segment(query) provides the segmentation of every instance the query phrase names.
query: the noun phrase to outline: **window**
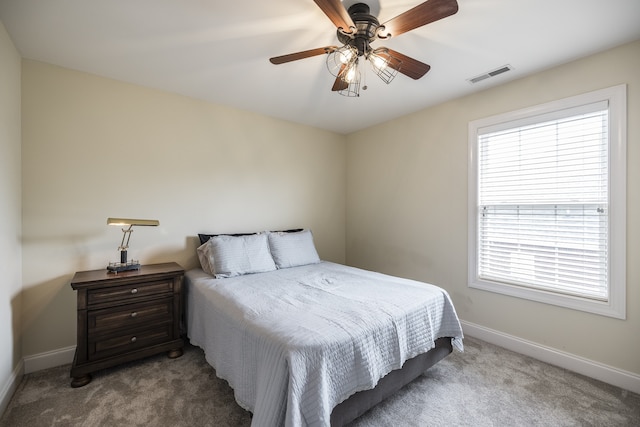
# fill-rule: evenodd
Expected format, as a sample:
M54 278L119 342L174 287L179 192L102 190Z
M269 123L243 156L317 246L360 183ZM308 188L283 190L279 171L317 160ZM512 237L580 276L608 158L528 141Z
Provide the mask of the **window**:
M469 126L469 286L514 296L625 319L626 256L626 85L621 85L526 109L474 121Z

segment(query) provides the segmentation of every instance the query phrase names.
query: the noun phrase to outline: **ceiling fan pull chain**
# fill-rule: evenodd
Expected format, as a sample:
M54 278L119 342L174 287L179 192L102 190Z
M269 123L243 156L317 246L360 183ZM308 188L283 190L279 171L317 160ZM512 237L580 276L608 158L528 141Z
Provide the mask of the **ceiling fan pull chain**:
M363 66L363 84L362 88L363 90L367 90L368 86L367 85L367 68L369 67Z

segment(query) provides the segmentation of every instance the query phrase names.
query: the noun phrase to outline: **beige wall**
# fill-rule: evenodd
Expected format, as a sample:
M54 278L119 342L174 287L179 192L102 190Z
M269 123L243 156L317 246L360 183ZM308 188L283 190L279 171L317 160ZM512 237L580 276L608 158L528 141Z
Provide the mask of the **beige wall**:
M21 274L21 161L20 83L21 60L1 21L0 24L0 233L0 315L0 348L4 349L0 354L0 394L8 387L14 370L22 359L20 329L22 279ZM0 414L3 408L0 404Z
M636 42L459 99L348 136L347 163L347 260L348 264L427 281L446 288L450 293L461 318L469 322L627 371L640 374L640 225L640 62L640 42ZM627 320L619 320L468 288L467 280L467 129L469 121L615 85L628 83Z
M99 269L118 259L117 247L122 235L120 228L105 225L109 216L159 219L159 228L137 227L132 236L130 255L144 263L175 261L187 268L196 266L197 232L234 232L301 227L312 228L321 258L343 263L345 259L345 203L346 157L344 136L257 115L25 59L22 73L23 131L23 210L24 340L23 353L27 356L75 345L75 295L68 283L76 270Z

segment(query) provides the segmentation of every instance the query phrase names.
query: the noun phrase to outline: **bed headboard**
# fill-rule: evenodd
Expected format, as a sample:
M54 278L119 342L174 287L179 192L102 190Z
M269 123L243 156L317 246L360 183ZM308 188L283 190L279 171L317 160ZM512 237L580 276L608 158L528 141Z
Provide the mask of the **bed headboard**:
M249 235L258 234L258 232L254 232L250 233L222 233L214 234L198 233L199 240L201 245L207 242L211 237L224 235L227 236L245 236ZM282 232L286 233L297 232L303 231L303 228L296 228L298 229L293 229L274 231L275 232Z

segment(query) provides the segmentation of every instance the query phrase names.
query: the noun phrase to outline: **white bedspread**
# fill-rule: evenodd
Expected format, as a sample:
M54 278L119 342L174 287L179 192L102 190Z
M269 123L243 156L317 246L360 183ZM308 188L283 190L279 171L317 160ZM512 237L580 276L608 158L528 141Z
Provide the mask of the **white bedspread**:
M198 268L187 272L187 321L189 337L192 343L203 348L208 362L214 367L218 376L228 381L234 391L236 400L242 407L253 412L252 426L328 426L332 409L355 392L375 387L377 381L393 370L402 367L405 361L434 347L434 340L441 337L454 337L454 346L462 350L462 330L454 308L446 291L436 286L326 262L322 263L224 279L215 279Z

